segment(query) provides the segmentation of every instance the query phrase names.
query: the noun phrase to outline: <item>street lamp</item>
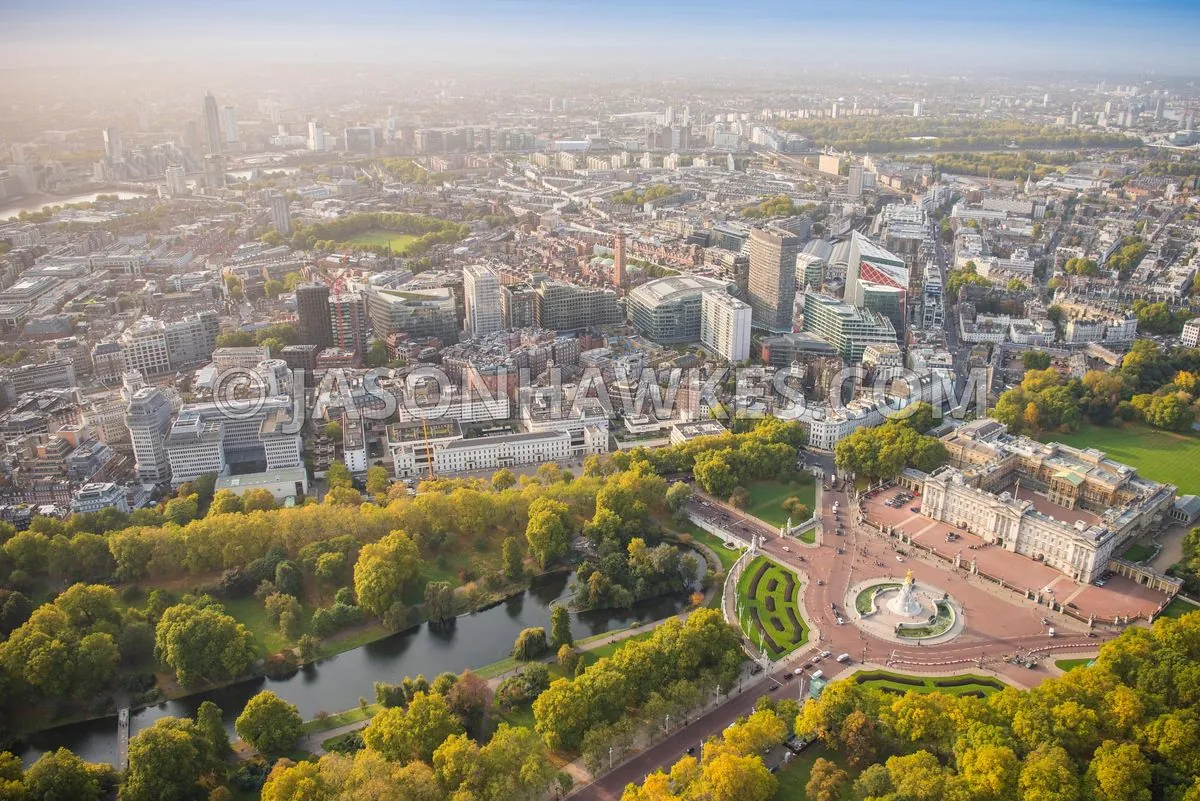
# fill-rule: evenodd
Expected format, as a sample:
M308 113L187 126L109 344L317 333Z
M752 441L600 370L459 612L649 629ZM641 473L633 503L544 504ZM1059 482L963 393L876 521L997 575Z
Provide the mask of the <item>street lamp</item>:
M669 734L669 724L671 715L667 714L665 720L664 735Z
M611 745L608 750L610 759L610 772L613 768L613 749Z

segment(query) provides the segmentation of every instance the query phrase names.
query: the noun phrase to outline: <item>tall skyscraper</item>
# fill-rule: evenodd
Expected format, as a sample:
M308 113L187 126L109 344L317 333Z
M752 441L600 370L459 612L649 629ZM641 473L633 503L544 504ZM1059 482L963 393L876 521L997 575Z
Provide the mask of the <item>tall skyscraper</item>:
M503 322L499 280L495 272L484 265L468 265L464 270L464 280L463 284L467 327L473 337L481 337L503 329Z
M239 140L236 113L234 106L228 105L223 108L223 118L225 142L232 144L237 144Z
M122 144L120 135L118 129L114 127L106 127L103 131L105 154L108 159L114 161L122 158Z
M890 319L898 336L904 337L906 297L910 279L908 267L904 259L880 247L855 230L852 235L848 261L844 298L845 302L857 308L881 313Z
M216 100L210 91L205 96L203 106L204 129L209 154L218 154L222 152L222 129L219 111Z
M710 290L703 293L700 337L702 344L727 361L736 363L749 360L752 311L749 305L724 292Z
M289 201L285 194L275 191L269 198L269 205L273 226L280 234L287 236L291 234L292 228Z
M360 359L365 355L367 347L367 316L364 296L355 292L341 292L331 296L329 300L331 332L333 346L344 350L353 351Z
M181 196L187 194L187 187L185 169L182 165L177 164L168 166L165 171L168 192L172 196Z
M306 283L298 286L296 290L297 310L297 331L300 344L316 345L323 348L330 347L333 343L331 320L330 293L329 287L318 283Z
M133 393L126 411L126 425L129 431L139 481L148 484L162 484L170 479L170 467L165 440L171 424L172 409L170 401L162 391L155 387L144 387Z
M320 152L325 150L325 134L322 123L313 120L308 122L308 139L307 146L310 151Z
M748 291L750 305L752 309L754 327L771 331L788 332L792 331L796 276L795 263L802 241L800 237L785 233L756 228L751 230Z
M863 191L863 167L860 165L852 165L849 169L848 194L852 197L856 198L861 196Z

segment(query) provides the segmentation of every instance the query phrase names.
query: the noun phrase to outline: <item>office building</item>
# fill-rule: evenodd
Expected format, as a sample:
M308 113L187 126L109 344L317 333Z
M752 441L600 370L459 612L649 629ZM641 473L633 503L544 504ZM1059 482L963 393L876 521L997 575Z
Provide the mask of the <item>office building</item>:
M830 297L813 292L805 292L804 297L804 331L814 334L834 346L847 363L859 363L866 347L872 344L897 344L896 332L889 318L873 312L864 310Z
M213 492L227 490L240 497L254 489L262 489L270 492L278 505L285 505L289 500L298 504L308 492L308 476L307 469L303 467L285 468L257 473L218 477Z
M212 155L220 154L223 150L222 146L223 136L219 110L216 101L210 90L206 95L203 104L203 117L204 131L208 153Z
M327 136L321 123L314 120L308 122L308 129L307 146L310 151L318 152L322 152L328 149L327 142Z
M556 281L548 281L536 288L535 309L537 327L560 331L577 331L595 327L621 324L623 317L622 310L615 293L612 289L587 287Z
M529 464L539 464L607 452L608 446L608 430L597 426L585 426L582 430L582 443L578 448L573 445L571 432L552 430L481 437L465 439L456 420L441 420L434 424L416 422L388 425L387 443L393 462L394 474L399 478L435 475L477 470L490 470Z
M386 339L394 335L401 335L417 339L438 338L444 346L458 342L459 321L457 307L452 290L443 286L421 290L394 290L371 287L366 294L367 310L376 338Z
M118 130L114 127L106 127L103 131L104 147L106 157L111 161L116 161L122 158L123 152L121 138Z
M333 344L330 311L330 288L320 283L305 283L297 286L296 291L297 317L297 332L300 344L312 344L325 349Z
M141 318L124 330L118 339L118 343L124 352L125 370L141 372L145 376L155 375L171 371L171 367L166 338L165 324L153 318Z
M363 155L373 155L379 146L379 130L369 126L357 126L344 128L344 137L345 149L351 153Z
M184 405L166 437L165 446L170 466L172 485L177 486L207 473L272 471L303 466L301 439L293 424L291 399L285 395L250 401Z
M224 160L222 156L218 154L210 154L205 156L204 161L204 170L206 186L211 189L224 189L226 186L226 178L224 168Z
M729 292L733 287L717 279L694 276L680 275L648 281L632 290L626 299L626 309L629 320L638 331L656 343L663 344L695 343L701 341L702 295L709 291Z
M749 360L752 312L749 305L725 292L709 290L702 293L700 335L701 343L718 356L730 362L743 362Z
M136 470L139 482L150 484L166 483L170 478L170 463L167 453L165 440L171 424L172 409L169 398L157 387L144 387L136 390L131 396L124 416L134 454Z
M273 226L282 236L290 236L292 229L290 206L289 200L284 193L274 192L269 198L268 202Z
M530 285L522 283L506 286L502 286L500 296L503 326L506 330L535 327L536 321L536 302L537 294Z
M219 332L219 317L216 311L205 311L169 323L145 316L129 326L117 340L123 351L124 369L140 372L144 375L154 375L204 363L210 360Z
M364 297L358 292L340 292L329 297L330 322L332 346L341 350L354 352L360 362L367 350L367 339L368 321Z
M860 197L863 192L863 175L864 171L862 166L856 164L849 167L848 189L848 193L851 197L856 198Z
M124 487L119 486L111 482L105 483L89 483L82 486L73 494L71 502L71 512L77 514L98 512L106 508L112 508L124 513L130 512Z
M236 145L239 141L236 112L235 107L228 105L223 108L224 138L227 143L231 145Z
M503 312L501 306L501 290L498 275L485 265L467 265L463 272L463 283L466 319L466 327L472 337L483 337L503 329Z
M181 165L171 165L166 168L165 173L168 193L174 197L186 195L188 191L185 168Z
M796 273L797 289L802 290L809 288L819 289L824 282L826 269L828 265L826 259L814 254L801 252L796 259Z
M771 331L784 332L793 330L793 309L796 291L796 257L802 242L801 238L790 234L755 228L750 232L749 261L749 303L752 309L754 327Z
M884 314L888 317L897 333L902 336L905 326L905 303L909 280L909 269L904 259L883 249L855 230L851 235L844 298L847 303L858 308Z

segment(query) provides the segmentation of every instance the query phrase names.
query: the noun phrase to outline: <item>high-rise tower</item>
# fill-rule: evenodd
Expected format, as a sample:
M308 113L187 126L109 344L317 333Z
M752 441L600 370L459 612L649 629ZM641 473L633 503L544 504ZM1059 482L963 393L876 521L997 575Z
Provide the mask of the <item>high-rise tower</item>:
M223 135L220 114L216 100L210 91L205 96L203 106L204 127L207 147L210 154L218 154L222 152Z
M750 241L748 293L753 315L753 327L771 331L790 332L793 325L796 278L795 261L802 242L800 237L784 232L778 232L757 228L751 230Z

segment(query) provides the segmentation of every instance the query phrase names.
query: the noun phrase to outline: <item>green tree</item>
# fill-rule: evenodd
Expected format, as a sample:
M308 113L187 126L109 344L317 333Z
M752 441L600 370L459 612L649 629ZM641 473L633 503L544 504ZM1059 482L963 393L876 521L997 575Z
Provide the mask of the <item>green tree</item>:
M498 491L503 491L512 487L517 483L516 476L507 468L502 468L493 474L491 481L493 488Z
M574 643L570 622L570 613L566 606L557 603L551 607L551 624L550 647L556 649L564 645L569 646Z
M386 342L382 340L375 340L371 344L363 358L363 364L365 368L372 369L386 366L389 362L389 355Z
M569 510L564 503L540 496L529 507L529 518L526 530L526 536L531 554L543 569L566 555L569 547L570 533L567 522Z
M202 702L196 713L196 725L197 729L207 742L213 754L218 758L223 758L232 752L228 734L224 726L221 708L211 701Z
M200 782L217 768L217 762L208 742L192 720L168 717L159 719L150 727L141 731L130 740L128 751L128 768L118 796L121 801L151 801L203 799L208 791Z
M537 659L546 654L549 649L545 629L541 627L531 627L522 630L515 641L512 653L517 660L527 661Z
M212 502L209 507L208 515L239 513L243 511L242 500L238 495L229 490L221 490L215 494Z
M1084 777L1084 789L1087 797L1109 801L1149 801L1152 797L1151 788L1151 767L1136 744L1106 740L1097 748Z
M377 542L364 545L360 552L354 568L354 588L360 606L371 614L381 617L393 603L399 600L406 583L417 575L421 563L418 548L403 531L394 531Z
M386 498L391 484L391 480L386 468L382 466L376 465L369 468L367 472L366 485L366 490L371 496L377 500Z
M506 537L502 543L501 560L505 577L513 581L520 579L524 576L523 556L518 543L514 537Z
M338 488L353 489L353 479L351 473L343 462L339 461L334 461L330 466L326 474L326 482L330 490ZM340 437L340 424L332 423L326 426L327 433L330 425L338 425L339 439Z
M174 669L181 684L187 685L202 680L217 681L230 679L242 675L253 662L256 655L253 636L244 626L228 615L211 607L201 609L187 604L179 604L166 609L156 628L156 653L163 663Z
M1049 368L1051 364L1051 358L1050 354L1044 351L1031 350L1023 353L1021 357L1022 364L1026 370L1043 370Z
M385 709L375 716L363 732L363 741L367 748L377 752L389 760L405 762L416 759L429 761L437 748L450 736L461 732L461 728L443 696L418 692L411 699L406 708L393 707Z
M235 722L235 729L240 737L259 751L272 754L283 753L294 747L301 734L302 720L296 706L281 699L271 691L262 691L251 698Z
M431 582L426 585L424 596L426 614L431 624L440 624L454 619L456 606L453 589L448 582Z
M813 765L810 772L810 777L805 788L805 798L811 801L840 801L843 787L848 780L848 774L831 761L823 758L817 758Z
M25 789L30 800L61 801L96 801L107 796L116 785L116 774L111 766L86 763L66 748L60 748L55 751L45 753L25 772Z

